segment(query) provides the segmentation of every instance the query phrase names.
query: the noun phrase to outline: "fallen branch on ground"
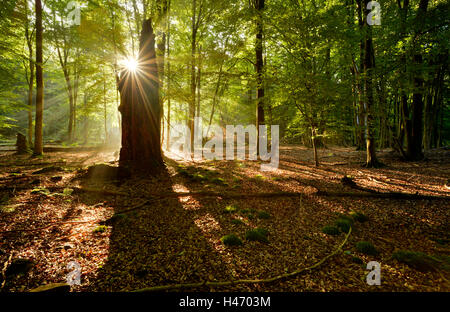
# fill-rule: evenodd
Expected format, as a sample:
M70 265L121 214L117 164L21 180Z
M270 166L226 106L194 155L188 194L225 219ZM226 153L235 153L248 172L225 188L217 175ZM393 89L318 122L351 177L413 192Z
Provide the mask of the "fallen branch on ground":
M221 281L215 282L211 281L207 281L195 283L178 284L170 285L157 286L139 289L134 292L149 292L169 290L202 287L202 286L217 287L229 286L241 284L253 284L270 283L298 275L307 271L310 271L320 266L326 261L340 252L347 241L351 233L351 227L348 233L347 233L343 242L339 245L337 249L330 254L326 256L312 266L304 268L294 271L290 273L283 274L269 278L265 279L245 279L230 281Z

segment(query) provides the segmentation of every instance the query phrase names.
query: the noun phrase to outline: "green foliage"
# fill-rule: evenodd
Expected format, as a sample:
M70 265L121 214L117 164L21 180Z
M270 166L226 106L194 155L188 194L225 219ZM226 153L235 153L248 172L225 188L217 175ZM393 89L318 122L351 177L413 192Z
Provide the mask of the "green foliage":
M98 226L91 232L96 233L102 233L106 231L107 230L107 226L103 225L100 225Z
M368 255L375 256L379 253L378 252L372 243L371 243L367 241L361 241L357 243L355 245L358 252Z
M245 238L250 241L257 241L265 243L268 243L267 234L268 236L268 230L261 228L255 228L257 229L250 230L245 233Z
M211 182L216 184L219 185L227 185L227 184L223 178L213 178L211 181Z
M224 212L227 213L232 213L237 211L239 209L235 206L233 205L229 205L225 207Z
M270 214L264 211L259 211L257 215L258 218L261 219L268 219L272 216Z
M366 215L360 212L351 212L350 215L353 219L354 220L362 223L368 221L369 219Z
M224 245L231 246L237 246L242 245L242 240L234 234L229 234L222 237L221 240Z
M335 222L336 227L342 232L344 233L348 233L352 225L352 221L349 220L351 219L339 217Z
M72 194L74 190L70 188L66 188L63 190L63 194L64 196L68 196L72 195Z
M325 226L322 228L322 232L329 235L339 235L340 233L339 229L337 227L333 226Z
M231 223L235 225L240 225L244 223L242 220L238 219L235 219L231 220Z
M51 194L49 190L45 188L34 188L36 189L32 189L30 193L33 194L44 195L49 196Z

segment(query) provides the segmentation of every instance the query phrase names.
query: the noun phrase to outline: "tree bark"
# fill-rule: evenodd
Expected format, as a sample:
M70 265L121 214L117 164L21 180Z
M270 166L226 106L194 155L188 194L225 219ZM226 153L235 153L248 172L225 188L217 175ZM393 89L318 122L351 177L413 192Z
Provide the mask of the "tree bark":
M413 92L411 109L412 113L411 130L410 136L411 140L408 145L407 149L407 153L409 160L419 160L423 159L424 155L422 151L423 133L423 126L422 128L424 103L423 100L423 89L424 81L422 75L422 71L421 67L423 62L422 56L420 52L419 44L415 41L413 45L413 63L415 67L413 80L414 92ZM429 0L420 0L418 12L416 18L415 24L417 28L415 34L415 39L417 39L417 33L421 30L426 14Z
M264 85L263 72L264 68L263 57L263 12L265 4L265 0L253 0L253 5L257 12L256 25L256 35L255 50L256 62L255 66L257 77L257 97L256 118L257 140L257 152L259 156L259 126L265 124L264 111Z
M36 106L35 129L35 136L34 155L43 155L43 114L44 100L43 67L43 43L42 36L43 38L42 17L42 5L41 0L35 0L36 26L36 90Z
M33 98L34 76L34 72L33 49L33 36L34 30L32 30L30 34L29 23L28 1L24 1L25 9L25 35L29 54L28 59L28 65L30 73L29 78L27 75L28 89L28 131L28 143L32 146L33 128L33 118L32 114L33 106Z
M371 29L366 22L364 25L365 32L364 53L364 71L365 75L364 84L364 89L366 105L365 115L366 129L366 167L374 167L378 165L375 148L374 129L373 106L374 103L372 81L373 82L374 55ZM365 20L370 10L365 9L364 20ZM364 7L367 8L368 0L364 0Z
M119 110L122 115L122 147L120 153L119 167L125 172L142 172L153 173L162 168L163 164L160 141L160 111L158 70L156 61L155 38L153 31L151 18L143 22L140 40L140 48L138 60L138 68L136 72L123 70L120 76L119 88L121 95L121 103Z

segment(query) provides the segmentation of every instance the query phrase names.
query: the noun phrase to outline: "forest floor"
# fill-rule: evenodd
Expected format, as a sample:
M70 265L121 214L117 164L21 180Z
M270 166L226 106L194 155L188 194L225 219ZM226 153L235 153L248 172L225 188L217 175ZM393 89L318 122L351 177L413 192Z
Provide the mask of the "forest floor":
M345 234L329 235L322 232L324 226L333 225L338 218L357 211L367 217L367 222L353 222L352 231L342 251L315 269L272 283L244 284L213 288L208 286L184 289L188 291L450 291L449 277L450 207L450 151L444 149L429 151L426 160L419 162L402 162L390 151L379 151L379 158L387 166L376 169L362 168L365 152L338 147L319 150L321 165L317 168L313 166L311 149L297 146L281 146L279 170L262 173L259 161L223 161L177 162L166 157L167 173L153 177L129 179L125 181L106 180L87 170L90 165L104 163L117 164L115 151L52 152L38 158L15 155L11 152L0 152L0 282L2 291L26 291L47 283L65 282L69 263L76 260L81 269L81 285L72 287L72 291L128 291L155 286L208 281L228 281L240 279L265 279L311 266L334 251L344 239ZM369 286L366 281L368 261L378 261L381 265L381 286ZM405 264L392 256L398 250L421 252L422 262ZM263 242L246 240L246 232L256 228L266 229L267 235L258 236ZM8 269L16 259L27 259L27 268L18 275ZM234 233L243 243L237 246L225 246L220 238ZM376 250L363 251L355 245L363 240L372 243ZM400 193L414 194L409 198L394 195Z

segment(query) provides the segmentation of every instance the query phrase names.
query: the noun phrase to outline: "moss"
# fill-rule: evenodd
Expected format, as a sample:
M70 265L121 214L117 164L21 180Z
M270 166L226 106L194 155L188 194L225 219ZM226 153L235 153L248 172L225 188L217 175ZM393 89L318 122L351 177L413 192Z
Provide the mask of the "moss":
M243 224L243 221L239 219L234 219L230 222L233 224L238 225Z
M346 218L342 218L342 217L338 219L335 222L336 227L342 232L344 233L348 233L353 223Z
M421 252L409 251L405 251L401 250L393 253L392 258L398 261L416 269L423 272L430 271L435 271L439 266L441 261L433 257Z
M334 226L325 226L322 228L322 232L329 235L339 235L340 232L338 228Z
M361 241L357 243L356 246L357 251L367 255L375 256L379 253L378 252L372 243L371 243L367 241Z
M196 173L190 176L190 180L197 182L202 182L207 180L207 178L201 174Z
M242 179L237 177L233 177L232 181L235 183L239 183L243 180Z
M220 185L225 185L227 184L223 178L214 178L210 181L213 183Z
M268 219L272 216L270 214L264 211L259 211L257 215L258 218L261 219Z
M257 241L261 242L266 243L268 242L267 235L268 235L268 231L266 229L260 228L255 228L257 229L250 230L246 232L245 237L247 240L252 241Z
M367 216L360 212L351 212L350 215L353 219L354 220L362 223L367 221L370 219Z
M31 191L31 195L32 194L47 195L48 196L50 195L50 191L48 189L42 188L36 188Z
M221 240L224 245L231 246L237 246L242 245L242 240L234 234L229 234L222 237Z
M225 207L224 212L227 213L232 213L237 211L237 207L233 205L229 205Z
M255 175L255 176L251 178L251 180L256 181L262 181L268 178L266 178L266 177L260 174L259 174Z
M93 230L93 233L102 233L106 231L107 230L107 226L103 225L101 225L97 227Z

